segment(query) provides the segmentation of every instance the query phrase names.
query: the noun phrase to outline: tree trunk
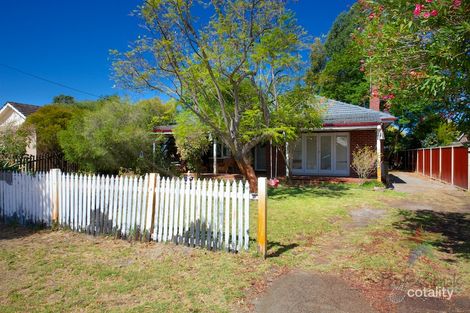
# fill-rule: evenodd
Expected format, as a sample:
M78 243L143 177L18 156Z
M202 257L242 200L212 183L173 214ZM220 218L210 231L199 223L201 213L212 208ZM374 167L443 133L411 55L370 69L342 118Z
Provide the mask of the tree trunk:
M249 160L245 160L247 159L241 157L239 158L236 157L235 160L240 170L245 177L248 181L250 186L250 192L257 192L257 177L252 165L250 164Z

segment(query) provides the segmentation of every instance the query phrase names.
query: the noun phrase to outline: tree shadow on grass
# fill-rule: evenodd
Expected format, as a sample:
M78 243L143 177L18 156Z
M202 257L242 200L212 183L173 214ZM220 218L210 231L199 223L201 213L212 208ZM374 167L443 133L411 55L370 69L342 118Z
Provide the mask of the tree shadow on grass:
M347 190L351 189L351 186L344 184L320 184L316 186L306 186L286 187L282 187L275 189L269 189L268 194L270 199L282 199L292 197L318 197L339 198L345 195Z
M282 244L279 242L270 242L268 241L267 247L268 255L267 253L267 258L272 258L281 256L282 254L299 246L299 244L295 243L284 245L286 244ZM272 249L276 249L272 252L268 252Z
M452 254L460 258L466 259L470 259L470 214L451 212L439 212L428 210L411 211L403 210L399 214L403 217L402 221L394 223L395 228L407 231L411 234L415 234L416 230L420 229L431 233L442 234L444 238L436 240L430 243L441 251Z

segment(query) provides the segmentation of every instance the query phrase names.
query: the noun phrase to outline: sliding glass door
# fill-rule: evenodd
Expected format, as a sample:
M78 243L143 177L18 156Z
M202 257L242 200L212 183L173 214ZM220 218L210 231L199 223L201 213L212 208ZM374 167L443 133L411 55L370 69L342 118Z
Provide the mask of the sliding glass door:
M349 133L317 133L315 134L303 134L294 144L292 142L290 162L292 171L294 175L321 175L344 176L349 175Z

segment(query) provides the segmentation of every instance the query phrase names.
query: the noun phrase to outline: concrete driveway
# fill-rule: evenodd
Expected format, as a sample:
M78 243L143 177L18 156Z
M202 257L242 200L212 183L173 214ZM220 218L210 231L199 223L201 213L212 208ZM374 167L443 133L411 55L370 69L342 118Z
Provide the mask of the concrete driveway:
M415 173L405 172L390 172L392 186L395 191L411 194L410 196L403 200L392 201L388 203L392 207L411 210L428 210L438 212L449 212L470 213L470 192L445 183L440 182Z

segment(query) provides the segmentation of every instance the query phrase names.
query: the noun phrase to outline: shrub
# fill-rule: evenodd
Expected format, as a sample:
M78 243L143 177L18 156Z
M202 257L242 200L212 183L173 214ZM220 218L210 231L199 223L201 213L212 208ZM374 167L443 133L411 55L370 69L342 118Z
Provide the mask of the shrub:
M31 137L31 130L26 127L19 127L16 125L10 123L10 124L3 125L0 129L0 169L16 169L16 161L26 153L26 148L30 141Z
M369 178L376 168L377 164L377 156L376 151L369 146L365 146L362 148L357 147L355 151L352 154L352 162L351 167L353 168L360 178L365 179Z

